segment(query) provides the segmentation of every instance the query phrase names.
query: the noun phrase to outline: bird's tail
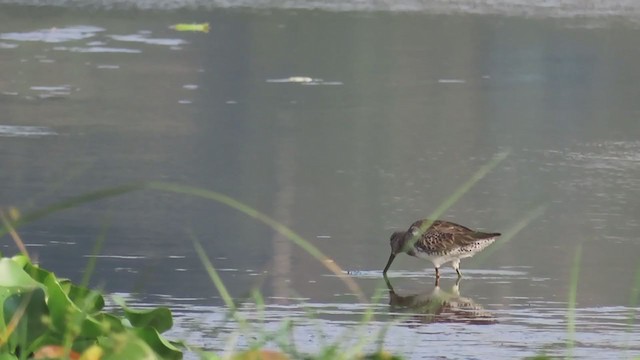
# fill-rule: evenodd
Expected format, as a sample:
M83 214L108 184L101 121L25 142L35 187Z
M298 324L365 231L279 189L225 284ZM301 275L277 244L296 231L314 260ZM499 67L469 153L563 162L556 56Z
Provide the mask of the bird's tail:
M475 238L480 239L487 239L501 236L501 233L488 233L478 232L475 234Z

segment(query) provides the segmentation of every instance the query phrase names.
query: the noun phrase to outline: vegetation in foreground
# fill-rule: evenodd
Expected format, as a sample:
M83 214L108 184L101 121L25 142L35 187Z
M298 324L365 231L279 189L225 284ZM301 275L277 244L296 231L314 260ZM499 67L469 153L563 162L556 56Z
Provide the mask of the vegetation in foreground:
M130 309L121 300L115 300L119 307L113 311L104 311L105 300L103 294L72 283L68 280L56 278L55 274L32 264L24 254L11 257L0 258L0 304L3 310L0 314L0 360L35 359L80 359L84 360L147 359L170 360L181 359L188 345L170 341L161 334L171 328L173 323L170 309L163 307L141 310ZM284 353L266 350L250 350L235 355L232 359L289 359ZM311 359L336 359L342 357L338 347L327 347L320 355L307 357ZM400 359L387 353L380 353L354 357L364 359ZM207 360L220 359L216 354L199 351L200 357Z
M181 359L185 350L195 351L203 360L221 359L218 355L193 348L184 343L168 341L162 334L172 327L173 322L170 310L164 307L142 310L129 309L121 300L113 299L118 306L112 311L104 311L105 300L101 293L56 277L53 273L32 264L15 228L55 212L79 206L85 203L115 196L142 189L151 189L201 197L222 203L269 226L303 249L340 277L356 296L363 299L363 294L355 283L335 264L310 243L282 224L250 207L220 193L172 184L152 182L115 187L81 195L22 216L13 208L5 214L0 208L0 237L9 233L22 253L11 258L0 258L0 305L3 310L0 314L0 360L29 359L82 359L87 360L136 359ZM297 354L293 344L283 344L282 348L290 354L261 349L265 342L289 333L292 326L286 326L277 334L263 334L263 342L256 344L255 348L230 355L233 360L254 359L285 359L294 358L317 359L401 359L380 349L375 354L363 355L362 347L372 339L363 339L356 348L344 349L338 344L330 344L314 355ZM508 153L501 153L481 168L431 214L429 218L437 218L478 181L506 157ZM234 303L200 245L194 240L197 251L212 281L227 305L231 318L242 325L245 321L236 314ZM505 236L504 243L545 210L540 207L515 227L511 236ZM371 320L372 312L363 316L363 324ZM377 340L380 345L386 329L382 329ZM86 271L89 276L92 268L91 263ZM575 287L569 297L575 299ZM547 359L544 355L535 359Z

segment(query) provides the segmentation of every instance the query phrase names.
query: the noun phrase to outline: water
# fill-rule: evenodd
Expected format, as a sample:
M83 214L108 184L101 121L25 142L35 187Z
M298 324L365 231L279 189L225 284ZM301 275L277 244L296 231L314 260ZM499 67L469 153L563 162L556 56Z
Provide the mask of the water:
M177 319L170 336L220 351L232 341L239 324L226 321L223 304L194 252L193 236L200 241L234 297L244 299L258 288L266 302L262 311L247 300L242 315L265 323L258 328L276 331L289 318L296 324L294 334L299 351L314 352L325 342L351 343L362 333L371 338L367 349L375 348L376 334L387 326L384 348L411 358L519 358L540 353L566 355L568 341L574 340L573 356L591 358L639 356L637 292L640 168L639 48L635 45L640 31L633 17L608 17L605 12L586 18L479 14L401 12L222 9L166 12L0 6L0 203L29 211L85 192L138 181L157 180L200 187L232 196L294 229L338 264L368 298L380 294L377 300L360 302L349 287L320 263L267 226L219 203L189 196L154 190L139 191L53 214L20 229L21 237L43 266L78 281L92 256L98 263L91 282L142 306L170 305ZM509 155L446 212L442 217L475 228L509 234L510 240L460 264L464 277L458 292L452 290L456 273L444 268L440 289L434 288L431 264L402 255L396 259L389 273L395 294L390 294L380 274L389 253L388 235L429 214L497 153ZM571 267L578 247L581 251L574 333L567 331ZM177 23L207 21L212 26L209 33L176 32L169 27ZM100 234L107 236L99 255L92 255ZM17 251L7 237L2 242L3 254ZM247 334L237 337L239 347L256 340ZM366 325L358 325L368 310L375 315Z

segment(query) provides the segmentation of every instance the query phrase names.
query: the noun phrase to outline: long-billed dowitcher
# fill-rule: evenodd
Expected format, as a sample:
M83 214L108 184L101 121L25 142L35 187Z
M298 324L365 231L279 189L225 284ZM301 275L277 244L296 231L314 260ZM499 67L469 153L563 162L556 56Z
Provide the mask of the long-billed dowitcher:
M413 223L407 231L394 232L390 238L391 254L383 271L385 275L397 254L404 253L416 257L429 260L435 265L436 279L440 277L439 269L441 265L451 262L452 267L456 270L458 277L462 276L460 270L460 260L474 255L493 243L500 233L487 233L476 231L455 223L439 220L431 221L426 218ZM428 228L424 229L430 222L431 224Z

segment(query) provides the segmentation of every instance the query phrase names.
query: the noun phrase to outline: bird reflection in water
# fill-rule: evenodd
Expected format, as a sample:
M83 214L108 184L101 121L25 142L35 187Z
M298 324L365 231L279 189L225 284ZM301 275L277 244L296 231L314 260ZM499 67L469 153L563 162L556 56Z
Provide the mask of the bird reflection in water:
M452 287L450 292L446 292L440 288L438 279L431 291L409 295L400 295L395 292L388 277L384 276L385 281L389 292L389 303L391 312L400 313L411 315L412 322L428 323L441 322L446 322L476 324L492 324L498 322L491 312L488 311L471 299L460 295L460 285L461 279L459 278Z

